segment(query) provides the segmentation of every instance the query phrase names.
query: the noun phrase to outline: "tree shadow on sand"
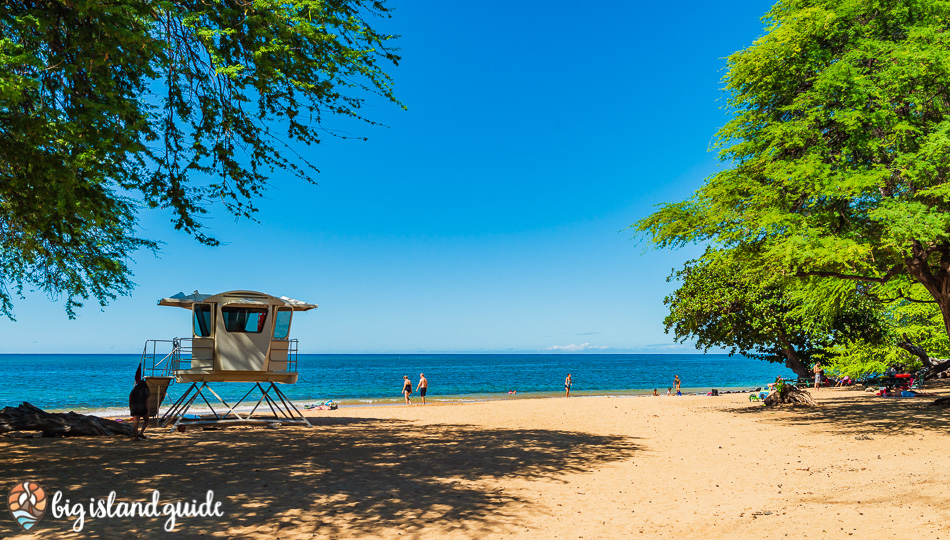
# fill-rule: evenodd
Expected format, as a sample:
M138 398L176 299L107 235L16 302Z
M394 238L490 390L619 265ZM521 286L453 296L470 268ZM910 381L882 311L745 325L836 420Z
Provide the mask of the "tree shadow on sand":
M862 395L836 395L832 401L822 401L821 407L783 407L776 410L789 413L776 416L773 410L760 406L741 407L733 410L738 415L760 417L764 420L773 420L780 423L795 424L806 423L845 435L878 433L899 434L906 434L924 431L933 431L945 433L950 426L950 412L945 408L929 406L935 397L901 398L897 397L883 398L869 393Z
M135 443L115 438L0 440L4 460L0 464L0 478L8 487L18 480L35 479L52 491L61 490L74 501L106 497L111 489L125 501L148 501L153 489L159 489L163 503L204 498L207 490L215 491L215 500L222 500L223 518L183 518L175 529L188 537L203 535L272 538L282 531L309 536L392 536L394 530L410 534L424 534L427 526L469 537L512 530L517 524L514 509L530 502L504 492L505 480L559 481L562 474L592 471L606 463L629 459L640 449L631 438L552 430L490 429L467 425L419 425L407 421L335 418L313 428L190 430L186 433L156 432L152 440ZM89 519L79 538L152 537L163 533L164 518ZM37 530L63 537L73 536L70 519L46 517ZM11 521L0 524L2 538L16 532Z

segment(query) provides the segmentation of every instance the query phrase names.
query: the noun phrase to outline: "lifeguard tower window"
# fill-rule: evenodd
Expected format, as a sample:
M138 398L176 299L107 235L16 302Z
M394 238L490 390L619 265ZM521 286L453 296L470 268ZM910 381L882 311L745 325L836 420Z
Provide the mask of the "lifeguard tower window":
M194 335L200 337L207 337L211 336L211 304L196 304L194 307Z
M275 320L273 339L285 339L288 337L292 312L290 309L278 309Z
M221 311L223 316L226 330L233 333L237 332L244 333L259 333L263 330L268 310L260 308L232 307L222 307Z

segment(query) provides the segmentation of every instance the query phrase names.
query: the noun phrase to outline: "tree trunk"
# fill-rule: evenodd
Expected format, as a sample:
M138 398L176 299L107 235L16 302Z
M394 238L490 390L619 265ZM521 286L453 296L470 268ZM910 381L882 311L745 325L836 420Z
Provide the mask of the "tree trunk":
M806 365L800 359L792 344L788 339L786 334L780 330L778 334L778 338L781 346L781 350L786 359L785 365L794 372L801 378L805 378L809 377L809 371Z
M919 240L913 240L911 248L911 255L905 258L905 264L909 275L920 283L929 292L940 309L947 334L950 337L950 244L944 243L934 246L924 247ZM940 253L940 261L938 266L932 267L927 259L934 253Z
M946 407L950 407L950 397L943 397L935 400L930 404L931 406Z
M132 425L88 415L83 415L72 412L66 413L49 413L25 402L17 407L4 407L0 412L0 433L15 431L41 431L46 435L71 437L76 436L94 436L117 435L134 436Z
M785 383L780 385L779 389L767 396L763 402L768 407L785 404L812 406L818 406L818 403L813 400L808 392L799 388L792 384Z
M932 368L934 365L932 360L924 349L911 341L905 332L903 335L903 341L898 341L897 346L916 356L920 359L925 368Z
M912 244L911 256L904 259L909 275L922 284L931 295L939 307L945 326L945 331L950 337L950 244L945 242L934 246L924 247L920 242L915 240ZM920 358L928 370L924 373L924 379L930 378L950 368L950 360L935 365L928 355ZM931 266L927 259L934 253L940 253L939 265ZM903 348L920 357L916 352L899 344Z

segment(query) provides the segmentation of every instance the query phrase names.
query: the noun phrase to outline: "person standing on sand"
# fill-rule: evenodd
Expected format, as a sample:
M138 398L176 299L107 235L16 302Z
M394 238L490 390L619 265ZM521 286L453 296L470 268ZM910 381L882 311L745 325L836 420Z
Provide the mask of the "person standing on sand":
M677 374L676 376L675 374L674 382L675 390L678 396L680 393L681 383L680 379Z
M816 391L820 389L821 375L822 370L820 364L816 363L813 369L814 373L814 388Z
M427 404L425 398L427 391L427 387L428 383L423 373L420 373L420 378L416 388L416 391L421 395L423 405Z
M412 404L409 397L412 392L412 386L411 382L408 378L408 376L404 375L404 379L402 391L405 399L406 405Z
M569 398L570 396L570 391L572 384L572 377L570 373L566 376L565 383L565 387L566 395L565 397Z
M134 420L133 429L133 440L145 439L144 432L148 425L149 417L148 400L150 396L150 391L147 384L141 376L142 369L141 364L137 369L135 376L135 385L129 396L129 401L130 413ZM140 432L138 428L141 419L142 427Z

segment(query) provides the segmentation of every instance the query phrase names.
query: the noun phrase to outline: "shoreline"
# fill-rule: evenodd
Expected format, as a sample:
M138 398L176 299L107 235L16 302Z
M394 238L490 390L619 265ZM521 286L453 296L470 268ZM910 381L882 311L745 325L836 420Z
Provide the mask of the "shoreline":
M447 395L443 396L432 394L426 396L428 405L443 405L525 400L549 399L564 398L564 392L525 392L516 394L490 394L482 393ZM682 397L693 396L714 397L708 395L709 389L689 388L681 388L682 396L668 396L658 391L658 396L652 396L652 389L638 389L571 391L571 399L604 398ZM332 401L338 405L338 410L400 406L406 407L401 396L391 398L354 398ZM53 408L43 409L48 412L55 413L75 412L105 418L129 418L127 408L109 408L67 409ZM730 387L716 387L720 395L748 394L758 392L768 385L753 387L746 386ZM312 409L304 409L307 405L323 403L328 400L319 401L311 400L293 400L294 405L303 413ZM211 414L208 406L192 406L188 414ZM416 392L410 396L413 405L421 404L421 399ZM253 405L242 406L234 410L243 413L252 410ZM166 410L173 402L167 401L163 404L160 413ZM220 412L227 410L222 407L215 407Z

